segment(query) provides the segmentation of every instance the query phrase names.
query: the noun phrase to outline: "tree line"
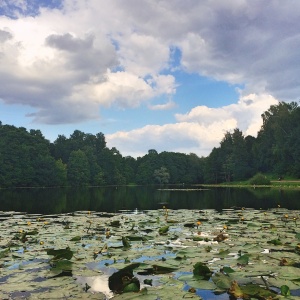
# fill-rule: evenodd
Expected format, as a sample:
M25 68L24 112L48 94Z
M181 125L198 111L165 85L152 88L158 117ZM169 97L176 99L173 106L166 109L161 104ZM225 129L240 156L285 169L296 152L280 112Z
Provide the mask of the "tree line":
M176 184L180 183L189 184L216 183L247 180L259 172L280 177L289 176L300 179L300 108L296 102L287 103L281 102L277 105L272 105L267 111L262 114L263 124L256 138L252 136L246 136L237 128L230 132L226 132L218 147L213 148L210 154L206 157L199 157L194 153L187 154L171 152L163 152L159 153L154 149L150 149L147 154L136 159L129 156L124 156L114 147L110 149L106 146L105 135L100 132L95 135L76 130L68 137L61 135L52 143L45 138L40 130L30 130L0 123L0 187L32 187L77 186L92 186L138 184L142 185L151 184Z

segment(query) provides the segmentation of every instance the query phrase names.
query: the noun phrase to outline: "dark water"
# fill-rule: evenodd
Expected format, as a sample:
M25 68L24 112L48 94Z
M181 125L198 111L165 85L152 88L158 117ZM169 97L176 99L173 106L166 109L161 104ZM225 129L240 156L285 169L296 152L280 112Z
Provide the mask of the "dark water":
M284 190L265 188L215 188L191 191L176 190L183 187L176 187L172 186L169 190L164 190L156 186L144 186L130 187L83 188L78 189L70 188L12 189L4 189L0 190L0 211L17 211L22 212L48 214L73 212L80 210L88 210L102 212L117 212L121 210L145 210L161 208L163 203L168 203L168 207L172 209L215 209L220 210L224 208L239 207L246 207L258 209L266 209L275 207L279 204L283 207L290 209L295 209L300 210L300 190Z

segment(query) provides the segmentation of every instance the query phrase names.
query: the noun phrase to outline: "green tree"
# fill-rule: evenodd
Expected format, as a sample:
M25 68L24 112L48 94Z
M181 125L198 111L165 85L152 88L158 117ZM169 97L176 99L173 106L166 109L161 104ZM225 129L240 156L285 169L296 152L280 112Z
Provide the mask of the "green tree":
M250 164L251 162L251 153L248 152L247 144L242 132L238 129L234 129L234 131L232 134L232 150L233 168L232 173L233 171L233 179L237 181L238 180L244 180L248 178L252 175L252 169Z
M155 181L160 184L167 184L169 183L170 175L166 167L161 167L160 169L156 169L153 174Z
M90 172L89 163L86 154L81 150L76 150L78 151L73 151L71 152L68 164L67 175L70 185L75 186L88 186L90 183Z
M272 105L269 110L262 114L263 124L261 130L259 131L256 144L254 148L254 154L257 161L257 169L262 172L275 173L279 175L288 174L292 173L297 176L300 176L294 173L293 165L297 164L297 159L294 155L299 147L297 136L300 120L300 109L296 102L287 103L281 102L277 105Z
M55 161L56 169L56 184L54 185L61 186L66 186L67 184L67 165L63 163L61 159Z

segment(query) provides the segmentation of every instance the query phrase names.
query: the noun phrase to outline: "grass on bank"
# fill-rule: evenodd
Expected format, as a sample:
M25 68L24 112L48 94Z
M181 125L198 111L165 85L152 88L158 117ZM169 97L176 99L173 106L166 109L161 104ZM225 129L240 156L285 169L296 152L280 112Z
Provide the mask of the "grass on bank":
M250 188L248 187L257 188L261 187L282 188L289 188L300 189L300 179L286 178L280 180L271 175L265 175L261 173L258 173L250 179L245 181L238 181L226 182L217 184L213 184L205 185L206 186L218 186L223 187L221 186L230 187L245 187Z

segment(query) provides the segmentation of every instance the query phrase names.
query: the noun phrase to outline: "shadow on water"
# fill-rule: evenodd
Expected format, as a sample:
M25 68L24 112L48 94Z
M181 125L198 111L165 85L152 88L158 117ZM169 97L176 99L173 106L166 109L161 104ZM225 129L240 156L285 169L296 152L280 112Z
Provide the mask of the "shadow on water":
M172 209L215 209L220 211L224 208L239 207L249 207L257 209L266 209L275 207L279 204L288 209L300 209L300 190L284 190L265 188L229 188L193 189L166 189L156 186L138 186L134 187L124 186L120 187L103 187L81 188L44 188L22 189L4 189L0 190L0 210L5 211L21 211L29 213L52 214L65 213L84 210L111 212L117 212L127 210L151 210L160 208L164 205Z

